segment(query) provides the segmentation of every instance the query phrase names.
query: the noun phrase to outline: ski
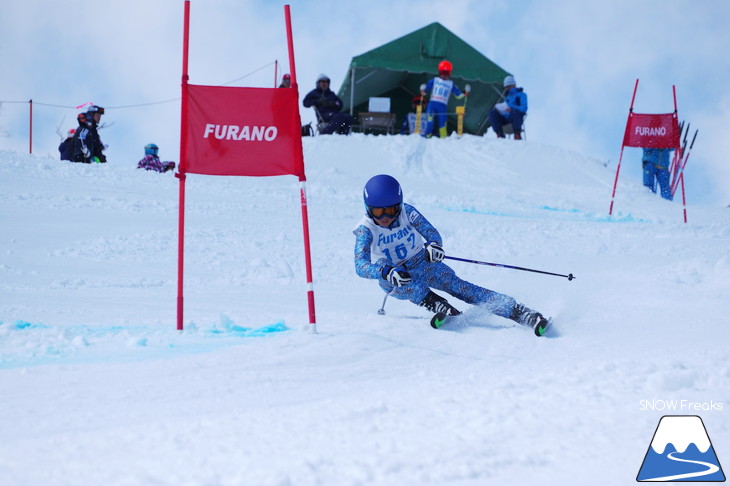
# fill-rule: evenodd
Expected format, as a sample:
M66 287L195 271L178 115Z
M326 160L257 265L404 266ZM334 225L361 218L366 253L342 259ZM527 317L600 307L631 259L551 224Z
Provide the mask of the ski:
M434 329L438 329L442 326L447 322L449 321L451 316L447 316L446 314L439 312L434 315L431 319L430 324Z
M431 328L438 329L446 324L453 321L453 319L459 316L450 316L440 312L436 314L431 318L430 322ZM532 327L534 334L539 337L543 336L552 325L552 318L548 319L544 318L537 322L535 326Z

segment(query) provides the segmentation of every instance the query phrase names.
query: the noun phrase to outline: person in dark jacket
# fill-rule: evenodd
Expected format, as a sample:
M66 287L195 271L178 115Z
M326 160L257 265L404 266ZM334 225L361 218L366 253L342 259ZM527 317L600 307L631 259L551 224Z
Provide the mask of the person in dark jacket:
M277 87L282 88L290 88L291 86L291 78L290 74L284 74L282 80L281 84Z
M335 93L330 90L330 80L326 75L322 74L317 79L316 88L308 93L303 100L304 107L314 107L317 113L318 123L324 123L328 124L324 128L320 129L320 134L333 134L331 133L345 134L349 134L352 124L352 117L348 114L339 112L343 106L343 102Z
M66 139L61 142L58 148L60 155L60 160L64 160L71 161L73 153L73 138L77 129L73 128L68 131Z
M528 109L527 96L522 87L517 88L514 77L509 74L504 80L504 102L498 104L489 111L488 116L490 124L494 130L498 138L506 138L502 128L504 124L508 123L512 124L514 136L514 140L522 140L521 134L523 121Z
M102 163L106 162L106 157L103 153L105 147L100 138L98 132L98 125L101 117L104 113L104 108L92 104L88 109L86 113L79 114L77 118L79 126L74 137L72 161L76 162L89 163L93 162Z

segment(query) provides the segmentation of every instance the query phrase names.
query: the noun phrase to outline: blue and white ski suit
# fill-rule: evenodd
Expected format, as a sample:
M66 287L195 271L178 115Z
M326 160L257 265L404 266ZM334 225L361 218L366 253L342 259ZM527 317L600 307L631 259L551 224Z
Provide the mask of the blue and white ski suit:
M428 121L428 126L423 136L430 137L433 132L434 126L434 120L439 131L439 137L444 138L447 136L446 125L447 124L448 100L452 93L459 99L465 97L452 81L443 79L439 77L435 77L428 81L425 91L429 93L429 101L426 108L426 112Z
M404 204L403 210L395 221L387 228L379 226L367 215L360 220L353 232L356 237L354 252L355 271L359 277L377 279L381 288L387 293L392 291L394 287L383 278L383 268L387 266L399 267L407 271L412 277L412 282L402 287L396 287L393 296L402 300L408 300L419 305L431 289L441 290L461 300L474 305L479 305L500 316L509 318L516 301L511 297L476 285L459 278L449 266L442 262L429 263L425 258L424 241L442 245L442 240L437 230L412 205ZM372 262L373 256L377 261Z

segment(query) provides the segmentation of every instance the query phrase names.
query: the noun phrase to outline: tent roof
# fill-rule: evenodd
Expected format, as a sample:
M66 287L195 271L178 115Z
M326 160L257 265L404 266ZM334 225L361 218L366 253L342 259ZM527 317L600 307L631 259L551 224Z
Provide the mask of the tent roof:
M438 63L445 59L449 60L453 66L452 80L462 91L467 83L472 85L464 126L466 133L483 134L487 128L486 113L500 97L504 77L509 73L458 37L439 23L435 22L365 53L352 58L348 73L338 93L344 104L344 109L356 115L367 110L367 104L370 97L387 97L391 99L391 111L401 119L411 110L411 98L419 93L419 86L438 74ZM457 118L454 114L456 104L453 98L449 103L449 118L454 126Z
M454 74L466 80L479 80L489 83L502 83L507 72L439 23L435 22L372 50L353 58L350 67L375 67L392 70L419 73L438 74L437 66L440 61L447 59L454 65Z

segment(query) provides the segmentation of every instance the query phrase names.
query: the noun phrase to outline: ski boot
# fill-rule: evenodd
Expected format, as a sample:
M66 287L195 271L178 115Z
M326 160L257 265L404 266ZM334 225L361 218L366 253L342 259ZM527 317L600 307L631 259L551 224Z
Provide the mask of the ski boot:
M446 316L456 316L462 313L449 304L447 300L431 291L427 295L419 305L436 314L431 320L431 326L438 329L446 320Z
M521 304L516 304L513 308L509 319L510 319L522 325L528 326L532 328L536 336L540 337L544 335L550 325L550 321L538 312L528 308Z

